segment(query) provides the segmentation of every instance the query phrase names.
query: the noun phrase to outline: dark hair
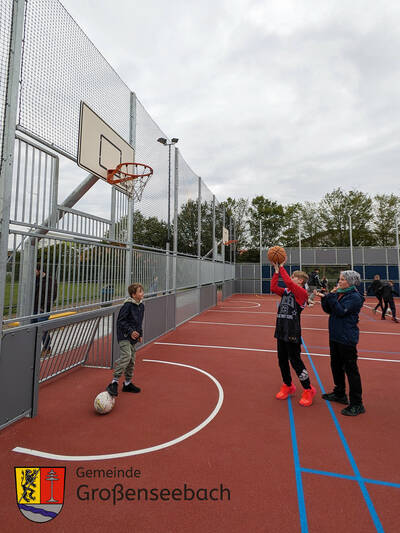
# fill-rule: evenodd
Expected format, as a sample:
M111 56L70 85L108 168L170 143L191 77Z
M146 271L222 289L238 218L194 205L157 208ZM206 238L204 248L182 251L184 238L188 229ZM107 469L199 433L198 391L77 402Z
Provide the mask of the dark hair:
M140 287L143 291L144 290L142 285L139 283L132 283L128 288L128 292L130 296L135 295L137 291Z

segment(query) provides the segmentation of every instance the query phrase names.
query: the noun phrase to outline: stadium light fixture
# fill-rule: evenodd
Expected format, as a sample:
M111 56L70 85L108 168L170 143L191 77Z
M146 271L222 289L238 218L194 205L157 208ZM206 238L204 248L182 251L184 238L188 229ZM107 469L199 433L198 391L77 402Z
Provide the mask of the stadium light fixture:
M171 185L171 146L177 143L180 140L177 138L171 138L170 143L165 137L160 137L156 140L167 147L168 145L168 210L167 233L167 242L170 242L171 235L170 220L171 220L170 213L170 207Z

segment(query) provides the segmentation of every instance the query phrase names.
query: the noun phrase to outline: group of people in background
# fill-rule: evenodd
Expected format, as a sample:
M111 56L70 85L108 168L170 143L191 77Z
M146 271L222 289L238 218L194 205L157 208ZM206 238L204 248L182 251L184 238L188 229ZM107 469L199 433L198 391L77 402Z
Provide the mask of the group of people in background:
M394 300L394 295L399 296L399 293L395 290L393 281L381 280L380 275L376 274L373 281L368 289L365 293L365 295L372 294L376 297L378 301L377 305L372 309L375 314L380 306L382 313L381 320L385 320L388 308L389 306L392 314L392 321L398 323L399 321L396 317L396 308Z
M378 302L373 311L375 314L380 307L382 313L381 320L385 320L388 309L389 307L392 315L392 321L398 323L399 321L396 316L396 308L394 300L394 295L399 296L399 294L395 289L393 281L389 280L381 280L380 275L376 273L372 282L367 291L364 292L364 296L373 295L377 298ZM319 269L315 268L309 275L309 279L305 286L309 294L308 301L308 305L312 307L314 305L315 291L319 291L325 294L329 291L328 279L324 276L320 280L319 273ZM339 282L339 278L336 282L336 286Z

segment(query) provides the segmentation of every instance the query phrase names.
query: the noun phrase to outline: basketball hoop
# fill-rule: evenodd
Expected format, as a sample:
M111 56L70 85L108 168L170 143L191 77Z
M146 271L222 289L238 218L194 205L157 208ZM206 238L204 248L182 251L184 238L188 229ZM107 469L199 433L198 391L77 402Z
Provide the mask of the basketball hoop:
M138 202L141 200L144 189L148 181L153 174L153 169L148 165L141 163L121 163L114 169L109 169L107 172L107 182L113 185L124 183L127 193L131 198L135 198Z
M232 239L234 240L229 240L223 243L225 246L229 246L230 245L238 242L238 240Z

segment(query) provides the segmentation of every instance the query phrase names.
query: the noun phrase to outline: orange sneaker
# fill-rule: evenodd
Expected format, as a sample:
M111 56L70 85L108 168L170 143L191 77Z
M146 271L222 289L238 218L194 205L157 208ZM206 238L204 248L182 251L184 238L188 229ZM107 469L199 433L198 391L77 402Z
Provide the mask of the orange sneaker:
M290 396L295 394L296 388L293 383L290 387L285 384L284 383L281 387L280 391L276 394L276 398L280 400L285 400Z
M316 394L316 390L312 385L310 389L306 389L303 391L301 399L299 400L299 404L303 406L311 406L313 402L313 398Z

